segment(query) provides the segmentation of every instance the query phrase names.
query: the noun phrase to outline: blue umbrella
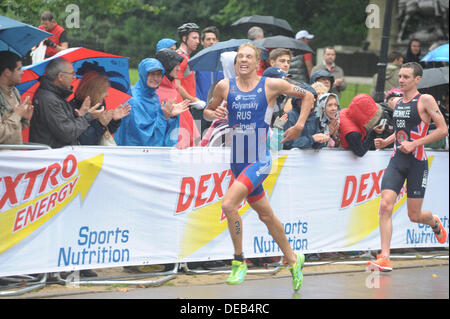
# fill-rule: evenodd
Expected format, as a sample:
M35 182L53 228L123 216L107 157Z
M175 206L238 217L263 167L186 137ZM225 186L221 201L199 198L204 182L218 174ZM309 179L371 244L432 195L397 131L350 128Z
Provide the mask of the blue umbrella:
M231 40L219 42L207 48L203 49L190 59L188 63L191 70L200 71L210 71L214 72L218 71L222 71L222 66L220 61L220 57L221 53L225 52L234 51L238 49L241 44L249 42L255 44L253 41L246 39L229 39ZM257 45L263 52L263 59L267 58L267 51L264 47Z
M22 57L28 53L30 49L46 38L47 38L53 34L44 31L32 26L0 15L0 51L10 51L16 53Z
M426 62L449 62L449 43L442 45L427 53L421 60L421 61Z

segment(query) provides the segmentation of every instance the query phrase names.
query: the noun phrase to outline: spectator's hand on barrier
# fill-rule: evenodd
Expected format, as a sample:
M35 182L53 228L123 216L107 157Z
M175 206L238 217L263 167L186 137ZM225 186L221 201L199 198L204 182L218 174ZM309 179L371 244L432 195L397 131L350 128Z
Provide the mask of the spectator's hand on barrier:
M128 104L124 105L120 104L122 105L117 106L114 110L110 111L112 112L112 119L114 120L118 120L123 118L129 115L131 108L132 107Z

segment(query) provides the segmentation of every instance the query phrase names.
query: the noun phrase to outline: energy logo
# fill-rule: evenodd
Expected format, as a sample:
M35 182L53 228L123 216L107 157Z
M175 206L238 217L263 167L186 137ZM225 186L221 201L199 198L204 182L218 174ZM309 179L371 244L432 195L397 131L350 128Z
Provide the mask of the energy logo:
M23 172L13 176L0 177L0 254L12 247L27 237L57 214L79 194L83 201L96 177L101 169L103 162L103 153L93 158L78 162L75 156L70 154L61 162L56 162L50 165L34 171Z

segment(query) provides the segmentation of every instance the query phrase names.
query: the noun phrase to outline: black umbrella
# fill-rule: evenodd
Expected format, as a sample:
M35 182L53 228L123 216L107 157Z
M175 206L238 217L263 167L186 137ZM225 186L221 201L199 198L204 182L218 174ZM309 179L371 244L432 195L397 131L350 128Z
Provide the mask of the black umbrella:
M429 88L442 85L448 85L449 83L449 67L442 67L438 68L424 69L423 74L421 81L417 87L418 89L422 89Z
M254 43L261 46L265 48L281 48L292 49L296 55L308 53L312 53L313 52L311 48L305 42L297 40L293 38L281 35L276 35L278 36L266 37L262 39L256 40L255 39Z
M232 23L231 27L235 27L243 32L247 32L251 27L256 26L261 27L264 31L266 36L279 35L294 36L294 33L290 25L286 20L273 17L274 16L267 16L253 15L243 17Z

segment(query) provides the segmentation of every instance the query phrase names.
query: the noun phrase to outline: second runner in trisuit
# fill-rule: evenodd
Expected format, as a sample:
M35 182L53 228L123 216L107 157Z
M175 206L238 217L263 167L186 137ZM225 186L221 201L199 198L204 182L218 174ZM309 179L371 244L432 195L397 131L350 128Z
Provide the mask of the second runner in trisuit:
M412 222L427 225L431 227L438 242L444 244L447 239L447 233L438 216L433 214L428 210L422 210L422 204L424 199L428 174L428 160L425 150L425 145L443 138L448 135L447 127L443 116L433 96L426 94L420 94L417 87L422 78L423 70L419 63L411 62L402 65L399 72L399 80L400 88L404 94L404 98L396 98L394 103L396 103L393 115L394 125L394 133L386 139L376 138L374 142L376 148L383 148L394 143L393 153L383 177L381 184L381 201L379 209L379 222L381 245L381 254L377 254L377 259L368 262L367 267L372 270L392 271L392 263L390 259L390 244L393 232L392 217L394 205L406 179L408 216ZM435 123L437 129L428 134L428 128L431 121Z
M228 227L234 248L234 259L232 263L232 271L227 281L228 284L239 284L244 280L247 270L247 266L243 257L242 236L243 229L242 220L237 208L245 198L266 226L283 253L292 273L294 290L297 291L302 286L303 278L302 269L305 258L303 254L296 254L290 246L281 222L275 215L265 194L262 183L271 171L271 160L270 153L266 146L266 140L275 101L278 96L284 94L302 99L301 112L297 124L284 132L282 143L295 139L299 137L315 101L313 94L282 79L259 77L256 72L261 56L260 50L252 44L247 43L240 46L237 52L236 63L236 78L221 80L215 88L211 102L204 111L205 120L227 119L232 132L232 147L230 164L235 180L226 193L222 201L222 209L227 218Z

